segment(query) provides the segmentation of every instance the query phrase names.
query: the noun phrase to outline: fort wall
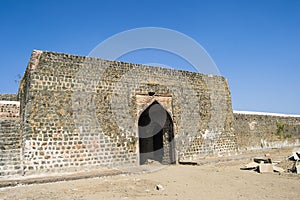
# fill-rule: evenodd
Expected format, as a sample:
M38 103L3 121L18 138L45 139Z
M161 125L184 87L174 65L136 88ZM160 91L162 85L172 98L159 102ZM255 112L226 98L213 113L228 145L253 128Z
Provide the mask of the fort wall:
M154 101L158 101L171 115L174 125L174 136L177 159L197 159L201 157L223 155L236 150L235 136L232 131L233 119L230 94L227 81L224 77L207 75L156 67L78 56L48 52L34 51L21 84L19 94L21 105L21 125L23 140L23 151L24 173L43 171L71 170L86 167L104 166L137 165L139 158L139 147L138 118L142 111Z
M19 106L19 102L13 101L0 101L0 176L13 175L22 173L21 156L21 135L20 131Z
M264 149L273 148L279 148L299 146L300 144L300 115L290 115L269 113L247 112L238 111L234 111L234 116L235 120L234 131L237 138L237 142L239 151L243 152L247 151Z
M300 134L300 116L247 112L232 111L230 92L227 81L224 77L129 63L58 53L34 51L31 57L23 78L20 83L19 93L15 95L5 94L0 96L0 176L33 174L45 172L66 172L92 169L102 166L111 167L139 165L142 152L139 143L147 145L148 141L155 143L161 142L162 157L166 163L173 163L173 157L178 161L189 161L212 157L231 155L261 149L290 147L299 146ZM145 130L139 127L139 119L143 116L142 124L147 124L147 120L151 120L152 105L157 105L162 116L165 110L168 121L162 127L164 131L173 133L161 134L163 139L153 141L146 139L141 142L139 130ZM156 117L155 123L161 123Z

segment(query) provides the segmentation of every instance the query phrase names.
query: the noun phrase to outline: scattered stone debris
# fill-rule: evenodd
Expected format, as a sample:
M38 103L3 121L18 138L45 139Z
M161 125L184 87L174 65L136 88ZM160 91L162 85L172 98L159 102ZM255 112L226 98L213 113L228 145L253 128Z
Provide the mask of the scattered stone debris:
M290 155L287 159L280 161L274 161L270 158L270 154L266 154L265 157L262 157L254 158L253 161L247 164L242 168L240 169L245 170L252 170L256 171L260 173L271 173L276 172L281 173L288 172L300 174L300 163L299 165L300 157L300 149L294 149L291 156Z
M273 166L273 170L276 172L282 173L286 171L282 168L278 166L274 165Z
M299 161L300 159L300 151L298 152L294 152L293 151L292 156L291 156L287 159L294 161Z
M254 162L259 163L272 163L272 162L271 158L254 158L254 160L253 158Z
M147 165L161 165L161 163L155 160L149 159L147 159L144 164Z
M285 171L286 172L291 172L289 171L293 168L294 162L293 162L288 159L285 159L283 160L278 164L275 166L283 168Z
M300 150L298 149L294 149L292 153L292 154L293 155L288 158L289 160L294 162L293 165L292 169L291 167L291 172L295 173L300 174L300 163L299 165L300 157Z
M269 156L271 155L266 153L265 158L257 157L259 158L254 158L253 161L245 165L246 166L240 169L245 170L252 170L256 171L260 173L267 173L280 172L280 173L284 172L284 169L280 168L282 167L274 166L279 162L275 162L273 163L271 158Z
M246 166L242 169L252 170L256 169L258 167L258 163L257 163L253 161L249 163L245 165Z
M293 167L291 171L295 173L300 174L300 167L299 162L297 159L295 162L294 160L294 164Z

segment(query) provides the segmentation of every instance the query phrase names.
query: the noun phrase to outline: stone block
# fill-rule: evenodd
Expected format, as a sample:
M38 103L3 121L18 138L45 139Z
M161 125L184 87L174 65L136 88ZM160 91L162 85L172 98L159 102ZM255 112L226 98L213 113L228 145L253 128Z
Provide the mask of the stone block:
M260 163L258 168L260 173L273 173L273 165L270 163Z

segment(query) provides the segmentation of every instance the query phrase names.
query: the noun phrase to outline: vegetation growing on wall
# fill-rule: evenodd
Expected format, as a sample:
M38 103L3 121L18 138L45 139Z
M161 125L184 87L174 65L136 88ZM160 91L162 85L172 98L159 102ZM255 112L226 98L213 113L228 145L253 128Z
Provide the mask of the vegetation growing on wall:
M287 126L286 124L282 124L277 121L276 122L277 129L276 132L272 132L272 134L276 135L279 139L284 139L291 138L291 134L287 133L286 130L286 126Z

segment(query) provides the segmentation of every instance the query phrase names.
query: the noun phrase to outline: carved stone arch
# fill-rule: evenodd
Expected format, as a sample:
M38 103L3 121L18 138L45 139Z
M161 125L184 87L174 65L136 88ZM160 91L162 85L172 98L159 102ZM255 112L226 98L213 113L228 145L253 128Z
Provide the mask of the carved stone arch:
M173 120L172 113L166 108L165 107L158 99L154 98L149 102L139 111L138 116L139 118L141 114L155 102L159 104L170 116L172 118L172 122Z

